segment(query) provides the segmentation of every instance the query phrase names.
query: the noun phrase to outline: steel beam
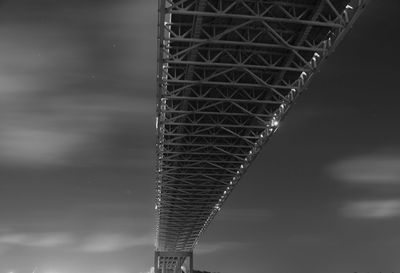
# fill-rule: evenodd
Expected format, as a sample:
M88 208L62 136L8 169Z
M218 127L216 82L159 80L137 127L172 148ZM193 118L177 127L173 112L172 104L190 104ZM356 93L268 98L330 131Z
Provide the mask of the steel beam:
M285 0L275 1L253 0L159 0L157 99L157 130L156 201L156 254L155 263L158 273L176 272L181 267L183 256L187 259L203 233L267 141L272 137L290 109L329 55L334 51L366 6L368 0Z

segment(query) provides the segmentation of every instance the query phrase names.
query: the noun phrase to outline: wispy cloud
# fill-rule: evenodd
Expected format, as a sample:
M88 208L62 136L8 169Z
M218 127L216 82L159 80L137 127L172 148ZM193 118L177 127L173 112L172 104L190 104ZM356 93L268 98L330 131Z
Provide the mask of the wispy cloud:
M368 154L348 158L340 161L330 166L328 170L332 177L339 181L354 185L358 185L361 189L386 190L385 192L388 193L400 186L400 152L392 147L391 149L378 151ZM343 204L339 210L341 215L349 218L366 219L382 219L400 217L400 199L393 199L393 197L387 197L387 199L382 199L382 196L376 197L371 196L367 199L363 200L351 200Z
M213 243L209 242L201 243L195 248L195 252L198 254L208 254L216 252L219 252L223 250L230 250L239 249L245 247L249 245L249 243L239 242L235 242L231 241L233 242L217 242Z
M150 245L154 242L152 236L148 235L144 236L133 236L124 234L112 233L106 233L104 234L98 234L88 237L84 242L78 249L84 252L96 253L113 252L118 251L134 247Z
M270 218L272 214L270 210L257 208L251 208L249 209L223 209L218 215L218 221L225 221L246 222L244 223L253 222L262 222L267 220L270 219Z
M70 234L66 233L42 233L38 234L32 233L10 233L6 234L0 236L0 244L4 245L13 246L41 247L48 248L65 246L70 244L75 240Z
M81 142L81 137L73 133L58 131L54 130L54 128L50 130L35 128L13 127L15 128L8 127L4 132L0 133L0 148L2 152L0 159L1 159L9 164L14 164L12 163L35 165L40 164L60 165L64 164L71 153Z
M349 158L336 163L329 168L329 172L334 178L344 182L359 183L400 183L400 154L385 154L377 153L368 155Z
M0 117L0 148L2 152L0 156L1 163L6 164L47 165L58 165L75 164L83 162L90 163L101 163L98 158L107 159L111 156L98 156L99 152L104 153L107 146L111 155L119 153L113 143L106 143L114 140L109 135L117 134L119 130L125 130L121 121L130 118L132 123L141 123L145 115L149 117L149 124L152 120L150 116L154 107L152 100L136 98L125 102L123 98L115 98L107 96L100 96L91 99L91 105L83 101L90 98L43 98L44 102L26 101L16 100L16 105L25 104L37 109L30 109L20 110L16 112L12 109ZM150 159L145 153L136 163L149 164ZM132 138L131 146L134 139L143 138L140 130ZM128 160L113 156L114 161ZM139 159L135 157L129 160Z
M120 1L117 5L110 3L94 7L85 3L79 4L80 9L87 9L84 16L74 13L67 13L71 20L59 19L60 13L64 15L63 4L51 6L54 11L30 8L28 3L17 9L22 13L26 11L29 24L22 20L6 16L5 21L0 27L0 33L5 40L0 46L0 81L0 158L0 165L6 165L36 167L46 166L124 164L146 166L153 166L147 152L137 151L144 147L135 147L135 151L127 157L127 151L133 151L134 144L144 142L154 125L155 98L148 90L152 90L152 81L155 67L149 59L153 51L150 47L143 47L146 52L137 53L137 41L133 36L125 35L131 28L141 22L143 18L154 7L145 1L136 2ZM44 24L31 18L48 18L52 23ZM133 133L131 128L142 128ZM148 148L153 144L150 139ZM133 12L140 16L132 16Z
M375 219L380 219L389 218L400 217L400 200L368 200L364 201L356 201L348 202L341 210L341 212L344 216L352 218Z
M140 273L154 273L154 267L149 267L151 268L147 271L143 272Z
M140 246L149 246L153 244L153 237L149 234L143 235L141 234L135 235L123 233L96 233L85 236L80 236L76 234L60 232L36 233L14 233L10 232L0 236L0 249L5 251L9 248L17 246L39 248L50 248L89 253L102 253L119 251Z

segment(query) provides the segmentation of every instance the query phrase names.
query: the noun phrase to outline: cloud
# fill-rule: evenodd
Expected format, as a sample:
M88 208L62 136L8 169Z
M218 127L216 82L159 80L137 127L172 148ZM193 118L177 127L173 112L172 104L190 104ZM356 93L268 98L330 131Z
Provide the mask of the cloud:
M244 223L253 222L261 222L265 221L271 217L271 213L269 210L263 209L253 208L251 209L225 209L220 212L217 217L218 221L225 221L246 222Z
M144 272L139 272L142 273L154 273L154 267L150 267L150 269L149 270Z
M352 218L375 219L380 219L389 218L400 217L400 200L368 200L364 201L353 201L348 203L343 207L341 211L344 216Z
M372 184L375 183L400 183L400 155L371 154L373 155L369 155L356 157L343 160L333 165L329 168L329 172L334 178L344 182Z
M135 235L120 233L99 233L91 234L82 237L76 234L60 232L36 233L10 233L12 232L0 235L0 250L5 251L11 247L21 246L23 247L46 248L55 248L78 252L93 253L103 253L119 251L140 246L149 246L153 244L153 239L152 235Z
M388 189L391 191L400 184L400 153L392 147L392 149L379 151L365 155L349 158L338 162L329 167L328 172L337 180L355 185L359 185L368 189L371 187L375 190ZM400 199L366 199L368 200L352 201L347 202L340 208L340 212L344 217L363 219L382 219L400 217Z
M21 128L10 128L6 131L0 134L0 148L2 152L1 158L9 163L18 162L19 164L24 163L33 164L37 163L46 164L63 164L63 163L75 146L76 146L80 143L80 139L78 135L71 133L65 133L52 130L44 130L19 127Z
M198 254L208 254L225 250L231 250L240 248L245 247L249 245L249 243L237 242L216 242L214 243L208 242L204 243L199 243L198 247L196 247L195 252Z
M86 238L82 245L79 248L80 251L92 253L100 253L113 252L127 249L138 246L143 246L152 245L153 241L152 236L135 236L119 233L105 233L103 234L96 234Z
M0 27L0 33L4 39L0 46L0 119L0 165L31 167L106 165L136 165L140 168L153 165L153 154L148 152L153 140L147 137L153 132L155 115L155 99L153 94L154 66L148 57L154 55L151 47L141 46L145 52L137 52L138 43L152 43L155 38L137 39L137 35L127 35L133 26L137 26L153 7L146 1L135 2L129 1L99 4L95 7L80 1L65 6L87 9L85 16L71 12L65 13L64 5L51 5L46 9L30 8L28 3L8 3L5 8L13 7ZM18 19L11 15L13 8L18 11ZM147 147L136 145L146 141ZM42 24L44 18L51 23ZM132 132L135 128L141 128Z
M64 246L68 245L72 243L74 239L70 234L64 233L44 233L40 234L28 233L8 233L10 234L0 235L0 244L12 246L42 247L47 248Z
M42 102L35 99L17 98L11 104L15 109L9 105L0 111L0 163L8 165L51 166L83 164L118 164L122 162L142 164L144 166L152 166L153 158L151 153L141 155L140 160L132 155L126 158L118 155L118 145L133 146L136 140L144 138L147 131L143 130L136 131L134 135L125 125L129 121L132 127L136 127L145 121L150 124L144 128L151 128L154 123L152 118L154 106L154 100L139 98L131 99L120 97L107 96L103 95L91 98L83 96L77 97L41 97ZM127 137L131 136L129 143L113 143L113 136L117 136L123 131ZM135 148L135 155L142 153L139 146ZM27 105L26 109L18 109L23 105ZM99 153L107 153L107 156L100 156ZM90 100L89 105L85 100Z

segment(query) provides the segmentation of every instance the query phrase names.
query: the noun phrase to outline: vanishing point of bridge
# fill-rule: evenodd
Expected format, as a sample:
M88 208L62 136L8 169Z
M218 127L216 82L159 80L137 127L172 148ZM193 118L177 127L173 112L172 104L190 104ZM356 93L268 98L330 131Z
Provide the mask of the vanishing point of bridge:
M200 237L260 151L264 143L268 141L300 94L306 89L311 79L324 61L335 49L363 10L368 0L159 0L157 126L158 130L156 180L156 236L155 273L166 273L179 272L185 262L187 272L193 273L193 251Z

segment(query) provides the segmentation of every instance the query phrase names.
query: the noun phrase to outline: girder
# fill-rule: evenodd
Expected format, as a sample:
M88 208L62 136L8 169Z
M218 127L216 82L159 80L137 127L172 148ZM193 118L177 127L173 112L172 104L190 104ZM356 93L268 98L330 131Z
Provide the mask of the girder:
M365 7L368 0L208 0L159 0L157 124L156 215L156 251L176 253L190 253L207 227L260 151L263 145L274 133L297 98L307 87L311 79L326 58L333 52ZM181 258L165 258L167 270L174 270L183 263Z

